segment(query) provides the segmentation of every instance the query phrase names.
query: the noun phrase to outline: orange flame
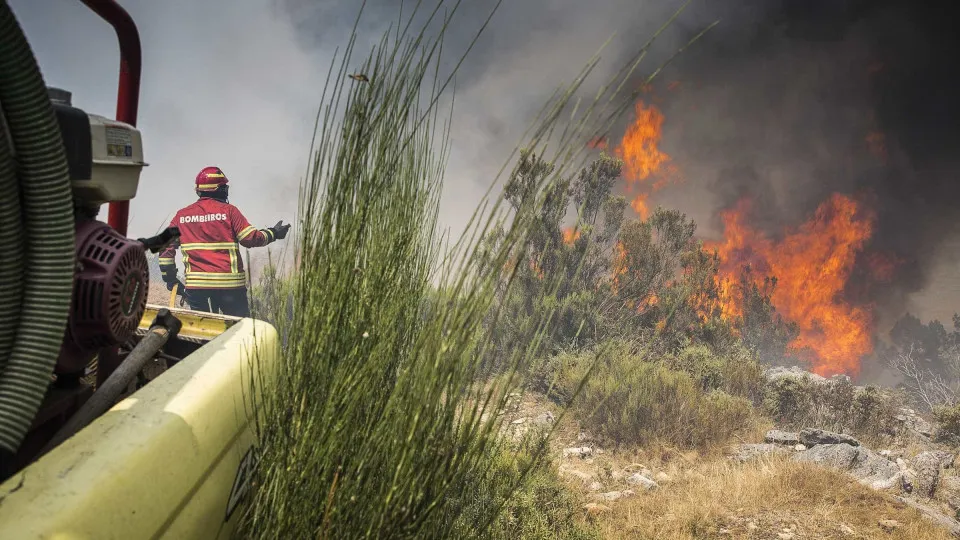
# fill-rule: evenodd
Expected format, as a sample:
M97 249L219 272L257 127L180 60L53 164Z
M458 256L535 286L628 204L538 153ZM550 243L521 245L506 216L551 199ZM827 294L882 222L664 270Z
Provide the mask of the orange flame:
M628 192L640 191L631 202L631 207L645 220L649 213L648 199L650 195L666 186L675 176L676 170L672 165L670 156L659 149L661 139L664 116L656 106L646 106L642 100L635 103L635 120L627 129L615 153L624 161L624 177L627 183Z
M612 288L615 293L619 289L619 278L626 273L626 252L622 242L618 241L614 246L615 253L613 258L612 271Z
M573 227L563 228L563 242L568 245L570 245L580 238L581 232Z
M725 239L708 247L717 250L721 260L719 276L724 316L733 317L742 314L742 292L736 290L741 268L749 264L754 271L751 276L759 286L765 276L774 275L778 281L772 297L773 303L780 314L798 325L799 335L790 345L791 349L808 359L816 373L826 376L843 373L854 376L859 373L861 358L872 351L872 317L867 308L852 305L844 300L843 292L854 267L856 257L872 234L873 221L853 199L839 194L835 194L818 208L813 218L787 234L778 242L772 241L745 223L750 201L744 201L721 215L725 228Z
M617 151L624 161L624 173L628 183L642 182L655 173L659 172L663 166L670 162L670 156L660 151L658 147L662 134L663 115L656 106L645 107L643 101L638 101L635 106L636 119L627 129Z
M647 200L650 194L642 193L633 198L630 205L635 212L639 215L642 220L646 220L649 215L649 208L647 204Z

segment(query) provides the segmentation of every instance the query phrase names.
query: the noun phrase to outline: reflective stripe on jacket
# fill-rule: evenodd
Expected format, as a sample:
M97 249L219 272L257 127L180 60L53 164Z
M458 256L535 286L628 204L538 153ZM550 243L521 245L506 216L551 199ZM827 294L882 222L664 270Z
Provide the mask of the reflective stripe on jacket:
M175 255L177 247L181 250L185 269L185 286L189 289L215 289L238 288L246 286L246 276L239 250L240 245L248 248L265 246L276 239L270 229L258 229L251 225L238 209L228 203L210 198L201 198L196 202L178 211L171 221L169 226L180 228L180 239L160 253L160 267L175 266Z

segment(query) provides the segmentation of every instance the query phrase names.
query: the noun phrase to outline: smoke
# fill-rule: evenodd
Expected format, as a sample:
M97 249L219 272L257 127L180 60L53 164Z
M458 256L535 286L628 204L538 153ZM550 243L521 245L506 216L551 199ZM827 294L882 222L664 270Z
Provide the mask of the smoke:
M893 253L902 260L893 286L872 293L880 309L893 314L907 309L947 319L960 300L960 280L940 282L956 262L954 213L960 182L955 181L960 90L953 61L958 39L948 24L946 1L838 0L695 1L663 36L640 69L645 76L704 26L719 18L721 23L662 72L651 98L666 114L663 148L681 169L684 182L655 194L653 202L681 209L697 220L705 236L718 234L717 212L746 194L755 198L756 224L773 234L806 218L829 194L838 191L865 198L876 213L877 225L870 252ZM122 2L139 25L145 53L140 118L149 163L132 209L131 235L154 233L170 214L193 199L191 183L196 171L209 164L221 165L233 182L232 200L260 227L295 216L297 187L305 167L310 136L324 78L335 48L345 45L360 3L311 0L208 0L204 2L130 0ZM441 224L458 233L543 102L561 84L569 81L612 35L594 80L599 83L635 51L681 4L675 0L547 0L536 2L505 0L458 73L450 156L440 214ZM113 115L117 58L115 35L78 1L38 2L11 0L35 48L49 84L73 90L75 104L89 111ZM467 48L497 0L464 1L448 30L443 52L447 71ZM365 52L400 15L397 0L369 0L360 27L358 51Z
M960 80L950 60L960 49L956 34L948 27L934 3L880 1L812 2L786 1L765 4L760 25L724 27L689 52L664 78L679 80L678 90L662 97L668 123L664 146L684 169L687 182L662 198L665 204L689 209L708 234L717 232L716 212L748 194L756 200L755 224L773 235L811 215L816 206L834 192L853 194L876 213L876 229L866 253L893 254L900 262L891 286L871 289L869 295L887 325L906 309L947 320L960 302L960 279L942 269L957 262L957 202L960 186L956 179Z

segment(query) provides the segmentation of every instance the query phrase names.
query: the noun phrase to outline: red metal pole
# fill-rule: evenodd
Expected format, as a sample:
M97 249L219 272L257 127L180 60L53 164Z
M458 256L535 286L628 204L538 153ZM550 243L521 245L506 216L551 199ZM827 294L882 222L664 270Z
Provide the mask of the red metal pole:
M116 120L136 126L139 100L141 71L141 45L138 30L132 18L115 0L81 0L86 5L114 28L118 37L120 52L120 65L117 102ZM109 203L108 224L124 236L127 234L129 211L129 201L118 201Z
M141 45L138 30L131 16L114 0L82 0L83 3L113 27L118 37L120 53L120 64L117 99L116 120L136 127L139 99L141 71ZM108 213L108 225L126 237L128 231L129 201L109 202ZM99 351L97 388L120 363L118 347L109 347Z

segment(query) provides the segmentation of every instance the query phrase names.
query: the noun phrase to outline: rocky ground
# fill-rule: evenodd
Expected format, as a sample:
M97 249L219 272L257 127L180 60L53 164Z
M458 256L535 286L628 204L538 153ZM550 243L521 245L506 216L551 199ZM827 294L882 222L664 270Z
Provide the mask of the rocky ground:
M808 427L794 431L772 429L720 451L702 453L662 447L635 449L607 449L572 417L561 417L558 407L539 394L514 394L505 424L508 435L516 439L534 430L554 430L552 454L557 470L570 489L582 497L583 519L596 522L606 538L747 538L788 540L811 538L947 538L960 536L960 478L954 466L956 453L931 441L932 427L913 410L903 409L898 417L906 434L891 448L869 448L852 435ZM802 371L773 371L767 376L812 376Z

